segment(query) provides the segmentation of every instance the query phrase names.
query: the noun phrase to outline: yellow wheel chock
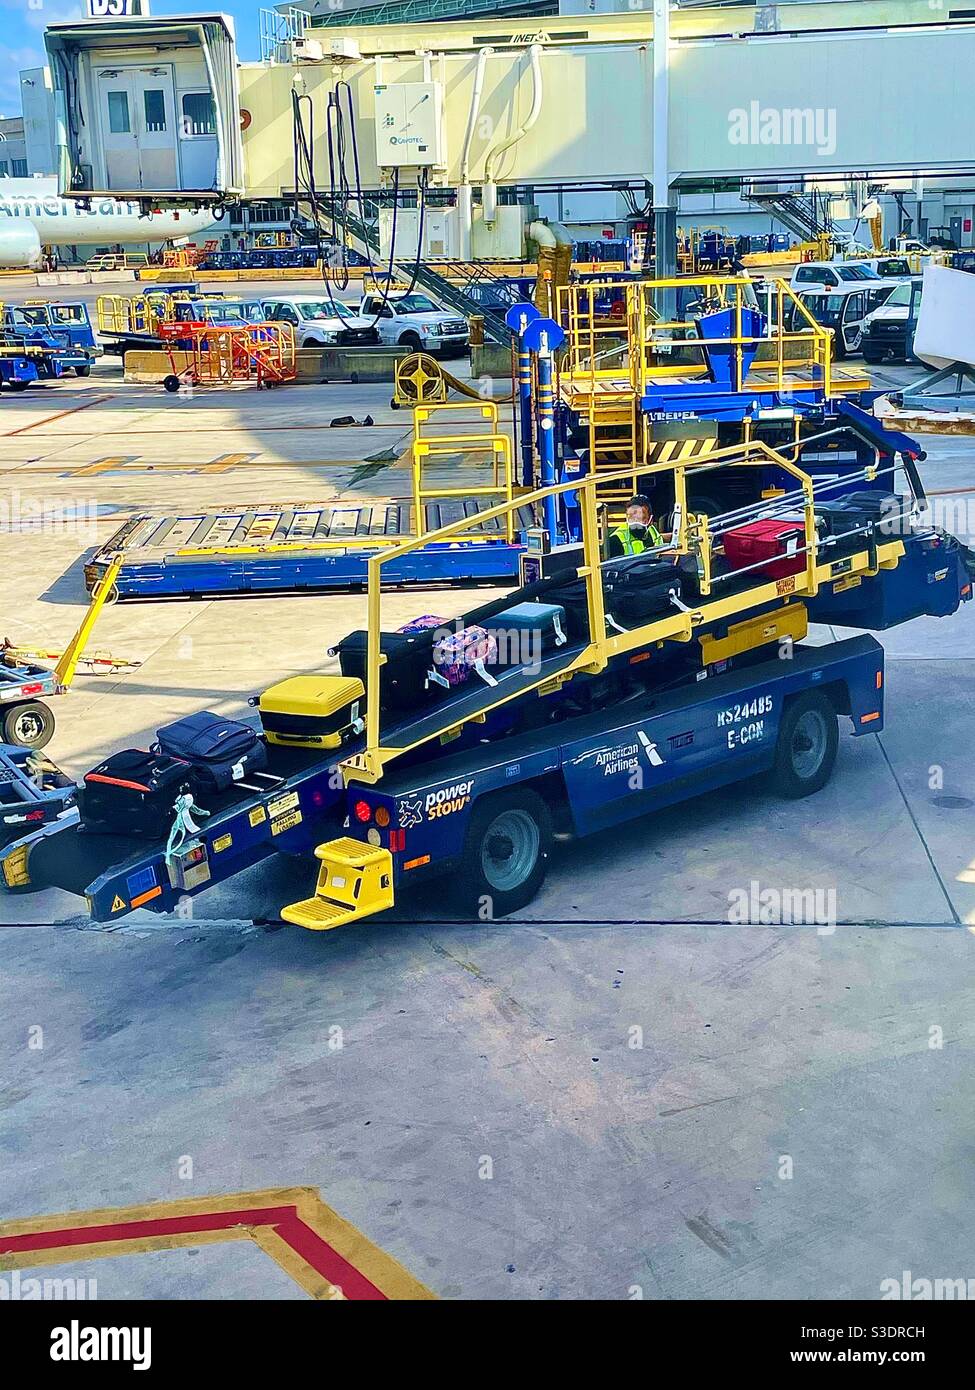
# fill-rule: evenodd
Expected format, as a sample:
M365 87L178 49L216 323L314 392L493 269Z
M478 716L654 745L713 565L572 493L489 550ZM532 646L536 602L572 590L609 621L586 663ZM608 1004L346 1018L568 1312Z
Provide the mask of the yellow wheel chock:
M315 853L320 862L318 881L314 897L283 907L280 915L284 920L310 930L326 931L393 907L392 858L389 850L368 845L347 836L317 846Z

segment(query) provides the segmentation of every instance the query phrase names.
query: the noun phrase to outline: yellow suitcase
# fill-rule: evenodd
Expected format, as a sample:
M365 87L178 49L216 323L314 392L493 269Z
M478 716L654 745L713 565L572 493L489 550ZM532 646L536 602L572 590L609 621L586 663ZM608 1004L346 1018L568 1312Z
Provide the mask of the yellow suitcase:
M258 704L262 724L268 744L310 748L333 749L341 747L351 734L361 729L364 716L364 684L359 678L325 674L291 677L272 686L259 697Z

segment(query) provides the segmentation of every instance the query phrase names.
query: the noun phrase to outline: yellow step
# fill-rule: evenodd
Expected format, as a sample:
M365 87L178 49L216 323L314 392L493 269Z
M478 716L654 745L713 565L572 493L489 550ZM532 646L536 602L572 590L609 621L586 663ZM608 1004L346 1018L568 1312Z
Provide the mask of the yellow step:
M315 853L320 862L319 876L314 897L288 905L281 910L282 919L310 930L328 930L382 911L393 906L392 857L388 849L370 846L347 836L315 847Z

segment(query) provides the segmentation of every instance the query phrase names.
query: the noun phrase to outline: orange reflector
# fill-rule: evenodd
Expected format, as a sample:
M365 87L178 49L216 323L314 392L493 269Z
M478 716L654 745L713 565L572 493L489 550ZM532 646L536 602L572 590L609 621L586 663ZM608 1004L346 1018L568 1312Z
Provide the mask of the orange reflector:
M876 676L876 688L878 689L882 688L883 682L883 671L877 671Z
M630 657L629 664L635 664L647 660L650 656L650 652L641 652Z
M386 807L380 805L375 812L375 822L381 827L385 827L389 825L390 819L390 813Z
M971 585L967 584L962 588L961 593L963 597L968 596L971 592Z
M402 867L405 871L429 863L431 856L428 854L405 862Z
M861 719L861 724L865 724L876 720L880 718L880 711L876 711L863 716Z

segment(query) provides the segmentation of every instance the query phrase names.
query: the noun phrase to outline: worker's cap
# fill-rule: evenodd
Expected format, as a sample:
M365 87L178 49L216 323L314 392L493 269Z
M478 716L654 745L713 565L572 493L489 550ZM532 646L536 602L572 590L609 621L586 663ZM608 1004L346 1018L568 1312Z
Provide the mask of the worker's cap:
M652 512L652 507L649 499L645 495L637 494L630 498L626 505L628 510L634 507L644 507L648 512Z

